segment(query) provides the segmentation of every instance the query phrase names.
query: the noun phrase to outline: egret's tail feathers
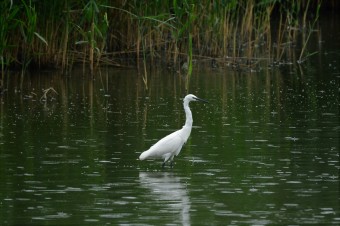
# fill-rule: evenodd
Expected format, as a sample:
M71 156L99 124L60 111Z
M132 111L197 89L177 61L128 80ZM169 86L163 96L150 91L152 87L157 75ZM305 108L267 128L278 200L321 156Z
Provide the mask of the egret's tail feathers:
M145 151L139 156L139 160L145 160L148 156L148 155L147 151Z

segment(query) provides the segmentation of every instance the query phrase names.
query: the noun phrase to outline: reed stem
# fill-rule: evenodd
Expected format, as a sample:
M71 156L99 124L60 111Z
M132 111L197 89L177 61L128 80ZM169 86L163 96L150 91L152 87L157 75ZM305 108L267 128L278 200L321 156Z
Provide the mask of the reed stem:
M224 63L230 61L239 66L245 63L242 59L253 60L259 58L275 60L281 60L285 54L294 50L292 46L284 45L285 41L296 42L301 34L299 24L308 24L308 17L315 8L317 13L309 27L303 26L307 33L298 61L302 62L308 46L309 38L319 18L320 2L316 7L312 0L290 1L262 0L197 1L191 0L175 1L124 1L90 0L85 2L72 0L46 1L18 0L20 1L1 1L0 6L0 60L2 74L8 68L21 66L24 71L30 66L42 67L47 65L60 66L63 71L75 64L83 62L93 72L96 66L107 65L124 65L125 60L134 60L138 69L140 58L143 58L143 74L147 77L147 70L145 61L159 59L174 68L179 68L182 61L187 60L189 77L193 68L192 60L196 56L207 59L218 58ZM273 18L281 19L273 24Z

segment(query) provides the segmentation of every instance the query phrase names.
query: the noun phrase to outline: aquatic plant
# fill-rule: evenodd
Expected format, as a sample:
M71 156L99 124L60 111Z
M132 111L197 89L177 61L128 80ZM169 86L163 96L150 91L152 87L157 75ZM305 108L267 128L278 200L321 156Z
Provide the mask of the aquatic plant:
M311 35L314 30L314 28L317 22L318 21L321 4L322 3L319 3L316 9L316 16L312 23L310 24L307 30L308 33L307 36L304 41L299 58L297 62L300 64L306 60L309 57L315 54L316 54L316 52L310 53L306 56L304 58L304 54L309 40ZM306 19L307 13L305 12L303 17L304 27L306 27ZM310 2L310 0L308 0L307 7L309 6Z
M3 75L4 75L4 71L7 66L13 61L14 61L12 54L10 54L11 48L12 48L10 44L9 45L10 39L10 34L12 30L16 29L18 25L18 21L15 20L16 17L19 10L18 8L12 8L12 6L11 2L7 1L3 1L0 5L2 10L0 20L0 52L1 70Z
M80 63L89 68L91 72L99 65L129 66L132 62L139 70L141 61L143 66L142 79L147 85L148 62L157 60L175 71L180 71L182 63L187 63L188 67L186 73L189 80L192 72L194 59L205 60L214 60L216 65L229 66L234 69L243 68L254 69L260 61L276 62L285 60L293 49L301 33L307 32L300 55L300 62L305 56L308 40L317 25L321 3L308 0L298 1L263 0L198 1L189 0L179 1L122 1L97 0L79 1L74 0L46 1L1 1L0 10L2 16L0 20L0 58L2 73L8 68L20 67L24 70L29 67L59 67L65 72L74 65ZM308 13L313 10L315 17Z

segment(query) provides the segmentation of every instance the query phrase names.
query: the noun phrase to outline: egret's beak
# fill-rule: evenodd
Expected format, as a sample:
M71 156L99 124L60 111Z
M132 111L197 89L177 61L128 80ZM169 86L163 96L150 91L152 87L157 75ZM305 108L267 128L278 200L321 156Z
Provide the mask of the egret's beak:
M206 103L210 103L208 101L197 97L193 98L198 101L205 102Z

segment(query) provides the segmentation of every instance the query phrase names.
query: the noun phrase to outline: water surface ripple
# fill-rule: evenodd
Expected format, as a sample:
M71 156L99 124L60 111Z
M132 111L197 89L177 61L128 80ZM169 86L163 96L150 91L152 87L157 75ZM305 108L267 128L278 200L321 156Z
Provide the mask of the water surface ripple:
M0 134L0 225L126 225L269 225L340 224L339 197L339 97L339 75L332 71L322 77L310 72L305 77L293 71L289 77L277 71L246 75L215 70L202 70L190 79L190 92L209 100L209 104L191 103L194 121L191 137L175 161L175 167L162 169L160 161L137 161L139 154L162 137L182 126L185 120L182 108L182 99L185 94L184 80L179 75L167 74L161 71L151 73L149 91L144 91L142 79L132 72L110 69L105 69L95 80L87 80L75 75L67 79L54 74L53 80L46 74L27 75L21 83L22 77L15 75L8 81L11 88L1 99ZM52 87L60 94L43 102L39 101L40 89ZM38 95L27 98L32 91Z

